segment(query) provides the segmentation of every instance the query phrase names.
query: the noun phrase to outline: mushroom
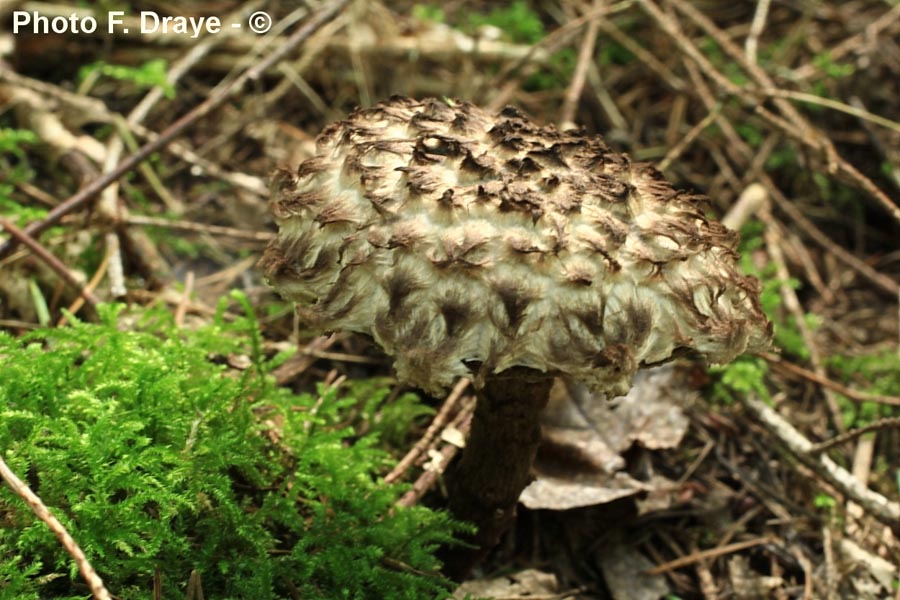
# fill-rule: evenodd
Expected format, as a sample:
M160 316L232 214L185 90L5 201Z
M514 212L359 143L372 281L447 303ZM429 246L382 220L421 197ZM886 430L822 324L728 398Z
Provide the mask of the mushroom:
M705 197L674 189L654 167L610 150L599 136L535 125L511 107L493 115L467 102L396 97L328 126L317 139L317 154L293 172L276 175L271 206L280 231L259 263L268 281L286 298L296 301L299 318L316 331L346 330L370 335L394 359L398 380L436 395L450 388L459 377L472 376L478 399L466 448L447 473L451 512L479 527L475 542L485 548L492 546L513 517L518 496L531 479L530 469L540 438L538 419L555 376L566 375L609 397L626 393L637 369L691 353L718 365L768 345L773 332L760 307L758 281L738 273L735 233L704 215Z

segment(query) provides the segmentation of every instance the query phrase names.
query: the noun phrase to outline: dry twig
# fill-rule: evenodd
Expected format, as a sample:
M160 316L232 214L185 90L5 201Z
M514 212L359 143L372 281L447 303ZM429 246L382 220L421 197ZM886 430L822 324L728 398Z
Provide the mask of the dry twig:
M82 285L79 281L63 263L45 248L35 239L12 223L9 219L0 216L0 228L5 229L10 235L12 239L24 245L46 264L65 282L78 292L85 301L94 308L100 301L87 287Z
M647 575L655 575L664 573L697 563L697 562L730 554L743 550L764 544L771 543L771 539L767 537L763 537L700 551L696 551L655 567L646 571Z
M138 215L130 215L124 220L127 224L134 225L164 228L223 236L254 242L267 243L275 237L274 233L266 232L252 231L230 227L220 226L181 220L177 221L161 218Z
M65 549L74 559L78 568L96 600L112 600L111 596L105 587L102 580L89 562L86 556L80 547L57 518L50 511L37 495L12 471L4 459L0 455L0 475L13 491L24 501L40 520L47 525L60 541Z
M891 528L900 528L900 504L870 489L857 480L852 474L825 455L814 453L815 446L795 428L764 402L752 395L742 396L743 404L757 420L780 442L794 455L814 472L843 494L858 503L867 513Z
M560 123L560 128L564 130L575 127L575 115L579 99L583 90L589 66L592 62L599 25L600 15L589 20L580 48L575 70L565 96L561 110ZM600 0L594 0L591 12L596 12L601 6Z
M865 434L886 429L900 429L900 417L885 417L861 427L849 431L813 445L810 450L810 454L820 454L838 446L853 440Z
M771 0L758 0L755 13L751 24L750 31L745 41L745 53L749 61L756 63L757 59L757 51L759 38L765 27L768 12L771 4Z
M864 402L874 402L894 406L900 406L900 397L861 392L834 381L822 375L808 370L771 353L764 353L760 355L775 368L803 378L833 390L855 401Z
M407 453L384 479L385 483L390 484L402 477L405 473L430 446L432 441L446 423L462 394L471 382L464 378L459 380L442 405L439 411L421 438Z
M397 502L397 506L406 507L414 506L421 498L436 482L438 478L445 470L459 451L459 447L448 442L440 451L440 462L436 469L425 470L413 484L412 488L403 495ZM470 428L475 406L475 401L463 406L451 424L462 434L466 435Z

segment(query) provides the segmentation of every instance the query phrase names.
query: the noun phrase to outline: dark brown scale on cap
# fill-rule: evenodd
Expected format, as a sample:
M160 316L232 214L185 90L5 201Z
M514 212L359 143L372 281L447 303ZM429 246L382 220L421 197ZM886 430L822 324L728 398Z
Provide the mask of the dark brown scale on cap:
M385 283L385 290L389 298L387 314L390 317L396 317L407 298L412 294L424 288L424 282L419 281L417 277L412 273L406 270L400 269L396 269L388 277Z
M448 209L453 208L454 204L453 199L455 193L453 189L446 189L438 200L438 206L442 208L446 208Z
M464 172L475 176L482 179L487 178L498 178L500 174L493 165L493 161L489 160L485 155L478 157L474 156L471 150L467 149L464 158L460 164L460 169Z
M344 223L352 224L357 222L356 220L358 213L354 206L344 203L336 201L328 204L317 214L314 220L322 226L329 224Z
M462 143L458 140L451 137L439 135L432 135L418 140L417 139L416 148L427 154L441 156L453 157L462 155Z
M522 283L513 281L502 281L494 283L494 291L502 304L507 318L506 326L508 332L514 335L523 319L524 314L530 303L535 299L533 294L529 293L525 288Z
M550 147L534 149L528 152L527 156L535 160L544 167L568 169L569 165L564 159L561 152L561 148L559 144L554 144Z
M579 307L573 311L573 316L586 328L588 332L598 338L602 336L604 329L605 306L601 304L600 306L588 307Z
M514 158L507 161L507 166L520 176L525 176L542 172L542 168L530 157L527 156L522 159Z
M473 310L470 303L466 298L458 296L444 298L438 306L438 309L444 321L447 336L451 338L455 336L461 331L468 328Z

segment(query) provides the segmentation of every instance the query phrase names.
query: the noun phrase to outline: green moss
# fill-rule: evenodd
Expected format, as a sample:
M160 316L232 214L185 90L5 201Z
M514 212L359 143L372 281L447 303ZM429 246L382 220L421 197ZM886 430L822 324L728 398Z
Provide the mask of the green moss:
M426 21L430 21L438 23L443 23L446 17L443 9L439 6L424 4L414 4L411 10L411 15L418 20Z
M175 87L169 83L167 73L167 62L163 59L152 59L137 67L110 64L101 61L82 67L79 72L79 80L83 81L96 73L116 80L133 83L138 89L147 89L158 86L163 90L167 98L175 98Z
M824 72L827 77L834 79L842 79L850 76L855 73L856 69L852 64L835 62L831 56L830 52L826 51L816 55L813 59L813 64Z
M30 484L74 536L115 596L151 599L154 573L162 575L162 597L183 597L192 570L201 574L205 597L262 599L288 597L293 590L304 598L442 598L448 588L433 553L437 545L451 540L461 528L444 514L423 508L397 509L394 505L404 486L386 486L378 479L394 464L381 439L396 443L412 420L428 412L413 395L403 396L398 404L389 404L384 382L366 382L297 395L275 385L267 373L285 357L266 358L248 301L237 297L249 316L227 324L221 315L210 325L193 332L175 327L166 311L156 310L126 316L121 306L102 306L100 324L74 323L66 328L41 330L17 339L0 333L0 444L11 467ZM0 493L0 598L60 598L85 596L75 566L45 525L5 486ZM222 356L247 355L249 368L239 373L224 367Z
M503 31L513 43L534 44L540 41L545 35L545 27L539 16L526 0L515 0L502 8L493 8L489 14L472 13L469 17L470 24L474 27L485 25L491 25Z
M20 159L24 159L25 155L23 146L28 145L36 145L39 141L37 135L33 132L29 130L6 128L0 128L0 154L9 154Z
M900 396L900 357L894 349L853 356L836 355L828 358L827 364L840 380L846 384L871 394L890 396ZM862 427L881 418L895 416L898 412L895 406L870 401L856 402L838 393L837 397L846 426Z
M42 218L46 213L45 209L33 208L16 200L16 184L33 180L34 172L29 163L26 148L37 144L39 140L34 132L27 130L4 127L0 126L0 173L3 173L3 181L0 185L0 214L9 218L20 225Z
M714 401L726 404L732 404L736 399L736 394L744 395L751 392L764 399L769 400L770 396L764 379L768 372L768 367L764 360L750 356L742 356L728 365L711 369L714 379L711 388L711 397Z

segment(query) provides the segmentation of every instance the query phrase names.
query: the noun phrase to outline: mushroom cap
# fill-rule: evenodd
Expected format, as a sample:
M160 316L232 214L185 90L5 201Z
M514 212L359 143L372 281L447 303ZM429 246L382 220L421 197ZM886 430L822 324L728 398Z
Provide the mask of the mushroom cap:
M483 377L517 366L574 377L598 392L625 394L637 369L687 352L702 355L713 363L727 363L745 351L766 348L773 332L760 307L758 281L738 273L735 233L703 215L704 197L674 189L654 167L610 150L599 136L535 125L512 108L493 115L467 102L394 98L328 126L317 139L317 155L303 162L295 173L281 172L275 179L271 207L280 231L259 263L268 281L286 298L296 301L299 318L316 331L345 330L369 334L394 359L399 380L434 393L447 389L476 362Z

